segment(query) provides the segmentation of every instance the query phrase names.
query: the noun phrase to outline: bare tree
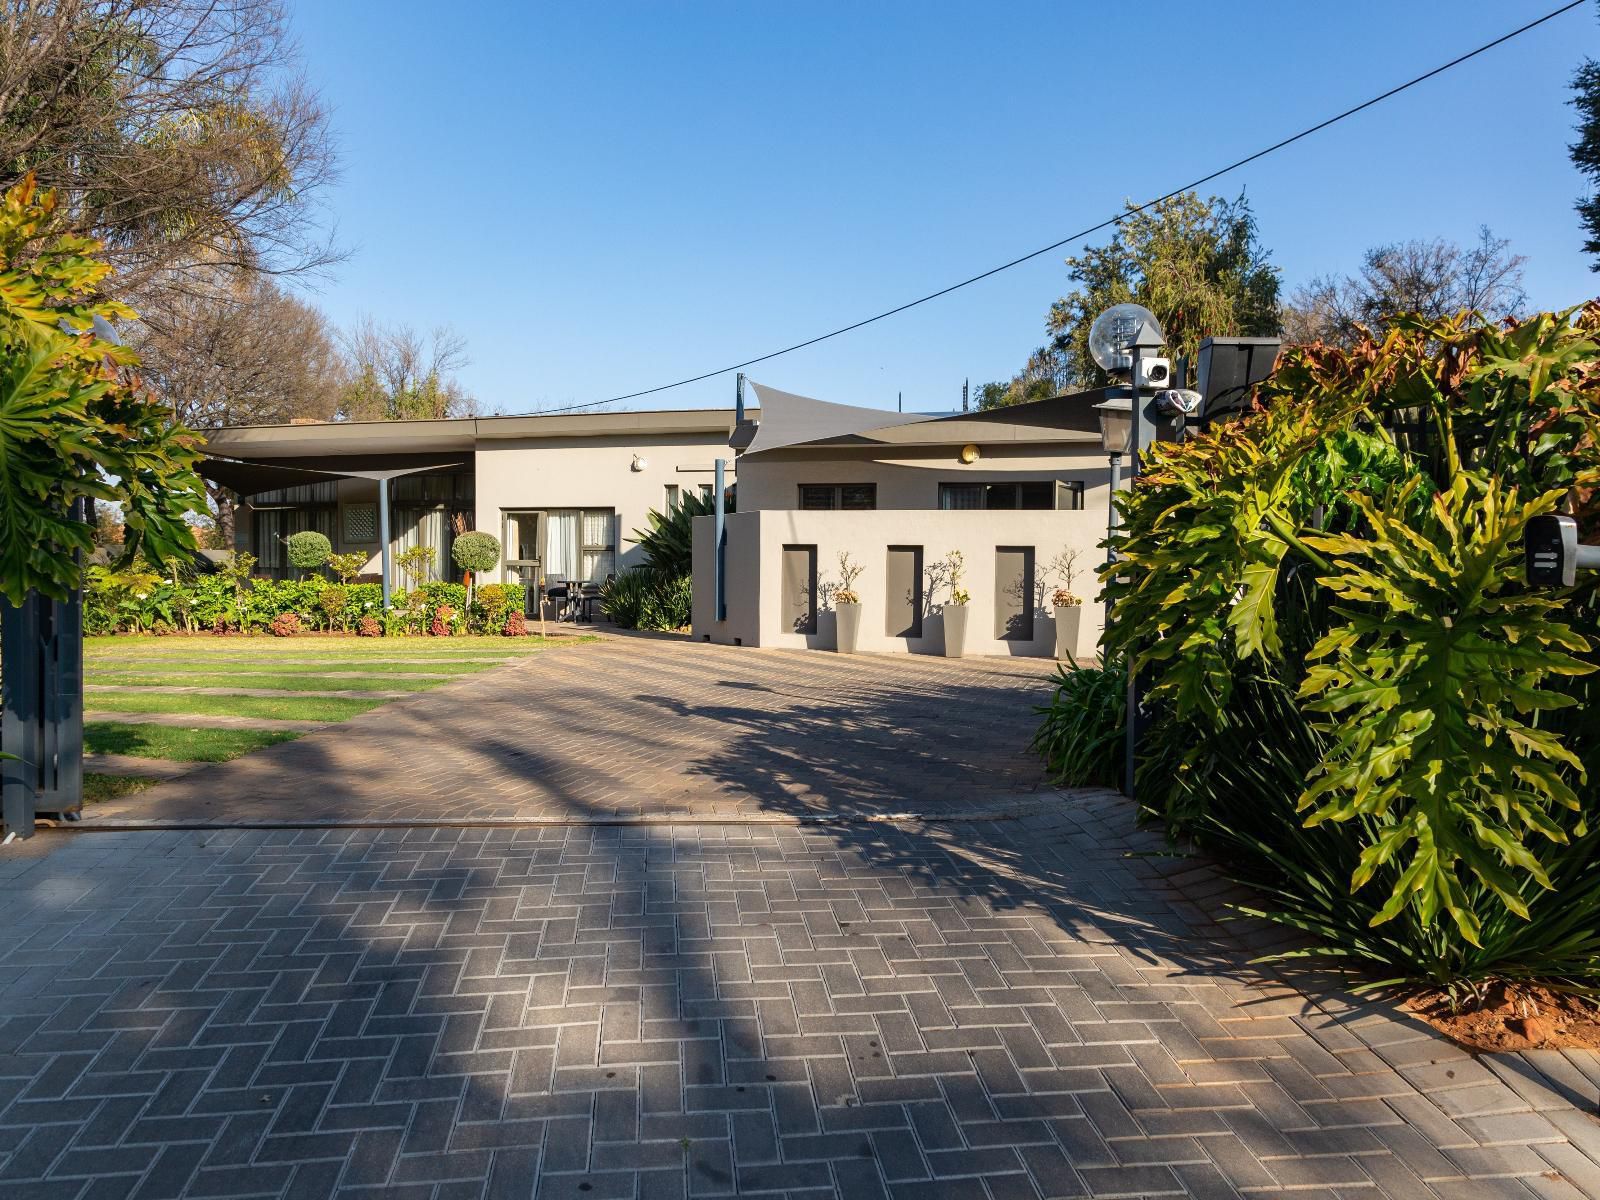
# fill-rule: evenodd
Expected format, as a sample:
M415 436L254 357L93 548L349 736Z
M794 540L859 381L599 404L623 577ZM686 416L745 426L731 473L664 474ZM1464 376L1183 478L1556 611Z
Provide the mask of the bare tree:
M476 415L476 404L454 377L468 362L465 339L447 327L438 327L425 337L407 325L383 325L366 316L341 337L345 361L345 378L337 413L346 420L389 420L432 419Z
M1347 347L1358 339L1361 328L1379 334L1394 317L1409 312L1434 320L1468 309L1492 318L1515 314L1527 300L1521 284L1525 257L1509 253L1509 240L1495 237L1485 225L1476 243L1468 248L1442 239L1409 241L1369 249L1357 276L1319 276L1293 295L1284 313L1285 339L1298 345L1319 340Z
M180 423L200 431L233 425L283 423L299 418L331 420L337 410L343 363L325 318L318 309L279 288L269 277L257 276L242 283L233 271L212 272L207 289L195 285L166 295L167 304L148 314L130 333L130 340L140 354L145 381L173 410ZM234 507L229 492L207 482L222 543L232 545Z
M217 269L278 273L317 270L339 257L320 218L319 197L335 171L335 154L323 105L298 76L280 0L6 0L0 19L0 187L32 171L42 185L59 191L65 226L104 239L123 294L150 308L172 290L209 289Z

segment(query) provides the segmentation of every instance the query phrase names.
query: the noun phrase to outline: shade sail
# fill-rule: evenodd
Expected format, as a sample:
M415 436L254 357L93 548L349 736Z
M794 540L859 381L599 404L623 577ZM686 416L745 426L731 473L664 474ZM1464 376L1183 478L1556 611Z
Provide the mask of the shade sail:
M291 464L281 461L268 462L210 457L203 460L198 469L202 476L231 489L245 498L264 492L343 478L383 479L465 465L460 459L437 461L433 455L398 456L413 459L420 457L430 461L357 466L330 463L326 460L308 460L320 464L316 466L303 465L308 459Z
M789 393L750 381L748 385L756 392L760 402L760 424L745 453L752 454L767 450L857 434L894 425L926 421L925 416L833 403Z

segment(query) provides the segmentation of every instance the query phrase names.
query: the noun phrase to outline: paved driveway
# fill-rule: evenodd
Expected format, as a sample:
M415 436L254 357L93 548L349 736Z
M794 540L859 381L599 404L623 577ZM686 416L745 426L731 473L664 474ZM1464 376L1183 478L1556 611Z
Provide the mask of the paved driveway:
M962 809L1034 787L1040 780L1039 764L1026 751L1035 705L1048 698L1051 664L1035 660L848 657L799 651L756 651L660 639L612 637L600 643L553 649L428 692L415 694L332 728L227 764L204 767L122 806L95 806L95 819L366 821L530 820L677 814L861 814Z
M620 643L551 655L540 672L511 668L446 693L525 720L564 694L546 742L471 722L428 734L429 705L407 702L405 764L385 774L444 780L520 747L547 762L580 729L672 699L638 737L603 731L613 758L545 793L495 793L517 812L638 812L658 785L687 808L708 788L731 816L764 807L810 813L831 800L857 813L944 803L947 820L844 820L828 826L685 819L676 824L472 826L393 828L176 829L44 835L0 853L7 936L0 960L0 1197L575 1197L775 1196L860 1198L1138 1196L1597 1196L1599 1125L1560 1091L1475 1060L1392 1013L1305 978L1316 1000L1247 964L1274 940L1254 927L1216 924L1227 889L1204 865L1168 856L1117 796L1032 794L1011 820L954 820L958 800L998 802L1035 781L1019 751L1041 679L1033 666L836 660L657 643ZM254 816L303 811L319 776L268 797L246 760L205 773L218 797L238 771ZM974 741L911 740L911 713ZM427 784L413 781L396 805L422 804ZM366 729L353 744L402 746ZM492 749L460 744L477 727ZM623 668L638 645L641 675ZM902 737L907 769L891 770Z

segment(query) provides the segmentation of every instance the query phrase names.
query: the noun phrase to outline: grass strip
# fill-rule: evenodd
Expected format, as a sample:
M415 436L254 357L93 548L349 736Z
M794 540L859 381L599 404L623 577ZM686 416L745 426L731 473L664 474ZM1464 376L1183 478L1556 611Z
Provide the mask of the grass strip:
M112 775L96 773L86 773L83 777L83 799L87 804L114 800L146 790L158 783L157 779L141 776Z
M84 726L85 748L94 753L124 755L178 761L223 762L268 746L295 739L301 735L297 732L207 727L186 727L158 724L139 724L90 722Z
M395 678L379 676L329 677L307 672L255 673L239 671L213 674L166 673L154 674L91 671L86 674L86 683L120 687L157 687L168 686L230 688L243 690L316 691L389 691L416 692L429 690L449 681L454 677L441 675L431 679Z
M267 697L121 691L94 692L85 700L89 707L112 712L196 714L330 722L342 721L381 706L384 700L337 697Z
M491 660L480 662L454 662L447 660L410 660L403 662L373 662L356 659L341 661L314 660L303 663L287 663L269 658L256 658L222 661L191 658L121 660L110 657L96 657L86 660L89 670L132 672L177 671L184 673L209 673L224 669L231 672L277 674L297 670L319 673L326 671L347 671L370 674L412 673L453 677L492 669L515 659Z

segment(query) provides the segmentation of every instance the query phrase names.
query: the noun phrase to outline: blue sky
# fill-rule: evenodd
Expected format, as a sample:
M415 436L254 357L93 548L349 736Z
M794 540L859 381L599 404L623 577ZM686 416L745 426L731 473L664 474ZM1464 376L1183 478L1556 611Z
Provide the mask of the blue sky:
M1554 8L1557 0L1507 0L1076 4L678 2L457 3L443 22L435 3L293 0L292 15L308 74L332 107L344 172L328 201L353 256L313 297L341 324L363 314L425 328L448 323L469 340L464 383L488 409L515 412L602 398L702 372L818 334L1025 253L1254 150ZM1539 306L1574 304L1600 290L1580 251L1566 81L1584 55L1600 56L1600 27L1593 6L1573 12L1447 75L1223 180L1207 190L1247 193L1288 289L1319 272L1353 269L1366 246L1417 236L1470 240L1485 222L1527 257L1526 288ZM1061 251L891 320L750 370L753 380L841 402L937 410L958 406L962 382L1007 377L1043 339L1044 312L1067 288ZM668 408L732 403L731 375L632 404Z

